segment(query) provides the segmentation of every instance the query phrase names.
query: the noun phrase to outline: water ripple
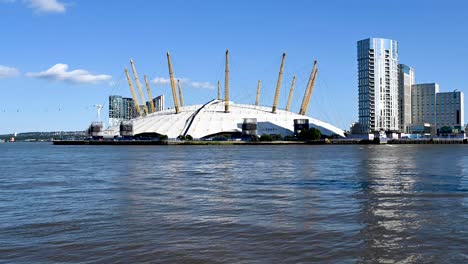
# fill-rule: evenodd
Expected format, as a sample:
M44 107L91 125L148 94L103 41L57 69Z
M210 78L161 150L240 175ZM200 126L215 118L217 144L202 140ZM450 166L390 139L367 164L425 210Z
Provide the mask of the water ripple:
M253 147L237 146L128 146L124 147L56 146L38 143L0 144L0 262L17 263L300 263L320 262L325 263L468 263L468 153L465 146L257 146Z

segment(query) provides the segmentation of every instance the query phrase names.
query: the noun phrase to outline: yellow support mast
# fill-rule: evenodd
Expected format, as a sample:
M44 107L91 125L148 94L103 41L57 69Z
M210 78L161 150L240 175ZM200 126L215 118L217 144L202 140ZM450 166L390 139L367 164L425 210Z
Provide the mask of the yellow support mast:
M260 94L261 80L258 80L257 87L256 96L256 100L255 105L258 106L259 106Z
M229 52L230 51L226 50L225 65L225 113L229 113L229 99L230 101L229 94Z
M279 96L281 87L282 78L283 74L284 64L286 56L286 53L283 53L282 60L278 77L275 93L274 100L272 108L272 113L276 113Z
M311 90L313 89L313 85L315 82L316 73L317 69L317 61L314 61L314 65L310 75L309 80L307 84L303 99L299 113L301 115L305 115L306 111L306 105L308 105L308 101L310 101Z
M140 109L138 100L134 89L132 81L127 68L124 69L127 79L128 83L132 96L138 116L141 116L141 109Z
M183 95L180 83L180 81L178 78L177 82L179 94L180 102L181 107L184 107L184 102Z
M131 59L130 58L130 62L134 76L141 102L142 102L144 111L146 116L148 113L148 109L146 105L146 101L144 96L140 81L139 80L134 63L135 62Z
M154 104L152 95L150 85L149 87L149 82L147 76L148 75L144 75L144 78L145 82L148 95L149 99L149 101L151 109L151 113L154 113L155 111L155 106Z
M176 114L180 113L178 102L178 101L175 84L174 77L171 60L169 51L168 53L167 51L167 56L168 64L170 79L171 88L173 99L175 110L175 112Z
M304 109L304 115L306 114L310 103L311 97L315 84L315 83L317 76L318 72L318 68L316 66L313 78L309 91Z
M221 91L220 82L218 79L218 90L217 99L220 100L221 100Z
M287 104L285 110L288 111L290 110L291 100L292 102L292 96L294 91L295 85L296 77L294 74L293 78L289 94Z

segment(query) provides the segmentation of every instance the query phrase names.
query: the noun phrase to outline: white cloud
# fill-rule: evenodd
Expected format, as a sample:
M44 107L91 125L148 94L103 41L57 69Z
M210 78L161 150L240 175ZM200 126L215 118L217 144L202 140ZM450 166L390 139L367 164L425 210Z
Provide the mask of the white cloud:
M182 84L190 86L194 88L210 89L214 89L215 87L214 85L208 82L203 82L191 81L190 79L186 78L175 78L176 83L178 79L179 79ZM157 85L168 85L170 84L170 80L169 78L161 77L156 77L150 81L152 82L150 83Z
M66 12L66 6L64 3L60 2L62 0L22 0L22 3L26 5L27 7L32 9L37 13L62 13ZM14 3L17 1L15 0L0 0L0 3Z
M170 84L170 79L168 78L160 77L156 77L150 82L156 85L166 85Z
M215 87L214 85L208 82L191 82L191 86L195 88L212 89L216 88Z
M81 69L74 70L68 71L69 66L67 64L63 64L59 63L60 64L56 64L47 70L37 73L28 72L30 73L25 74L30 77L34 77L44 79L63 81L78 84L93 84L105 81L110 81L112 77L109 75L100 74L98 75L94 75L85 70Z
M66 10L65 4L62 3L57 0L24 0L28 7L33 9L38 13L64 13Z
M18 76L19 74L19 70L15 68L11 67L4 66L0 65L0 78L5 78Z

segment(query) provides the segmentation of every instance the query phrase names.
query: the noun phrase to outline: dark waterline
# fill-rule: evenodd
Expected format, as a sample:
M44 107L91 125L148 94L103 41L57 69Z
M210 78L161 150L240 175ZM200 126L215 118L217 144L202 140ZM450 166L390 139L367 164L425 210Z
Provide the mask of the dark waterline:
M0 262L23 263L63 262L68 263L160 263L294 263L298 262L351 263L468 263L468 147L463 145L329 146L128 146L116 147L82 146L56 146L40 143L0 143Z

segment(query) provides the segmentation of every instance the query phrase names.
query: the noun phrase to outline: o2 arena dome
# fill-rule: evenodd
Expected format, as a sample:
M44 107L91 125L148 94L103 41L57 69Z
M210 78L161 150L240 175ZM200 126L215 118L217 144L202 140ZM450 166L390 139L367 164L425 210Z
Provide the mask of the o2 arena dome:
M205 139L214 138L219 135L231 134L257 136L265 134L270 135L292 136L304 129L313 128L319 129L323 135L341 137L345 137L343 130L332 125L305 115L310 101L318 70L316 61L315 61L304 95L299 113L294 113L289 110L294 89L295 77L291 86L287 105L285 111L277 108L281 85L285 58L286 54L284 52L276 86L274 101L272 107L258 106L260 83L257 89L257 96L255 105L251 104L238 104L229 100L229 52L226 50L225 78L224 87L224 99L221 98L220 86L218 84L218 98L204 104L184 106L182 91L179 85L179 97L177 94L170 54L167 53L168 66L174 107L168 110L154 111L154 106L148 107L144 104L139 103L127 68L125 72L136 109L139 116L129 121L122 122L119 126L115 126L105 131L108 136L137 137L141 136L150 137L166 136L171 139L190 136L194 139ZM132 67L141 102L145 102L143 92L132 59L130 62ZM151 91L145 76L146 86L150 99ZM139 109L142 104L145 109Z
M245 133L246 129L245 125L250 125L257 130L257 135L268 134L272 134L286 136L292 136L295 131L294 123L296 119L296 124L308 123L310 127L318 128L322 134L330 136L337 135L344 138L344 132L340 129L319 120L287 111L277 109L276 113L272 113L271 108L267 107L245 104L236 104L229 101L229 112L225 113L225 101L221 100L213 100L203 105L196 105L181 107L178 114L175 113L174 109L156 112L143 117L132 120L134 135L151 133L155 133L161 135L166 135L170 138L176 138L179 136L191 136L196 139L209 138L220 134Z

